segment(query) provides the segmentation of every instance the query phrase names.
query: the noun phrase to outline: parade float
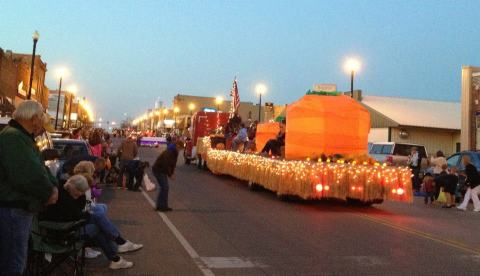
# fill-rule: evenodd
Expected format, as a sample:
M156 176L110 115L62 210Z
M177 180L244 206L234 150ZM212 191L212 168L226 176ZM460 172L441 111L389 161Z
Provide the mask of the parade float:
M229 175L253 185L257 185L274 192L280 197L293 195L305 199L328 199L353 200L368 204L380 203L384 200L390 200L412 202L411 170L407 167L393 167L378 163L367 155L368 134L370 127L370 116L367 109L355 100L338 93L309 91L304 97L288 106L286 110L286 137L283 157L266 156L259 152L268 140L275 138L279 128L279 123L273 122L258 125L256 134L257 152L243 153L220 149L210 146L210 136L199 139L197 148L207 163L209 169L215 174Z

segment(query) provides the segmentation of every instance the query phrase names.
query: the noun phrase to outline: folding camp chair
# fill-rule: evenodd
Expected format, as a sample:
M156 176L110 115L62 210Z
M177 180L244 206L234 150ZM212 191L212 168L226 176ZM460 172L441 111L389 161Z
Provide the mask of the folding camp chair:
M27 275L51 275L57 270L62 270L64 275L84 275L85 257L85 239L82 233L83 226L87 223L85 220L66 222L38 221L35 215L32 225L32 231L30 236L29 249L29 254L27 268ZM65 267L69 267L69 271L65 272Z

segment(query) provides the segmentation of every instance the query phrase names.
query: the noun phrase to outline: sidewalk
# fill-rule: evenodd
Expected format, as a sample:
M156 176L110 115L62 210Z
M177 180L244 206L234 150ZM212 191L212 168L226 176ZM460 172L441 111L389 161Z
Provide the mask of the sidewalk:
M143 244L144 248L136 252L121 254L125 259L135 262L133 268L114 271L108 268L110 262L102 255L96 259L87 259L86 266L88 275L170 275L201 275L200 271L185 250L151 206L141 192L133 192L111 188L105 188L101 197L101 202L108 205L108 216L119 228L123 237L137 243ZM155 198L156 192L150 192L148 196Z

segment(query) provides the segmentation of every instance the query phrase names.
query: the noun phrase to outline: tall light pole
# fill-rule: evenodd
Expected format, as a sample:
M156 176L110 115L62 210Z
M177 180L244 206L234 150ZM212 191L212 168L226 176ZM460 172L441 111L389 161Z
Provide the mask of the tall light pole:
M163 121L162 123L164 131L166 131L165 122L166 119L168 114L168 110L169 109L165 108L162 113L163 113Z
M58 128L58 120L59 110L61 95L61 90L63 77L64 77L69 74L66 68L59 68L57 72L57 77L58 75L60 79L59 82L58 95L57 106L55 124L55 130L59 129Z
M179 107L174 107L174 129L176 129L177 125L177 114L178 114L180 110Z
M31 93L33 81L34 69L35 60L36 46L39 39L39 35L38 31L35 31L32 36L33 42L33 50L31 64L30 79L28 92L27 97L28 100L31 99Z
M189 107L190 112L190 116L194 115L193 114L193 110L195 109L195 104L194 103L190 103L188 109Z
M266 85L262 83L258 83L255 87L255 91L259 96L259 101L258 118L258 122L261 122L261 116L262 98L262 94L265 94L267 91L267 87Z
M221 112L220 111L220 106L223 102L224 100L222 96L217 96L215 99L215 101L217 105L217 111Z
M350 94L353 99L353 92L354 80L355 72L357 72L360 68L360 64L359 60L352 58L348 58L345 64L345 70L351 75L350 84Z
M76 85L72 85L68 87L67 91L70 92L69 107L68 119L67 124L67 130L71 129L70 128L71 120L72 102L73 98L78 91L78 87Z

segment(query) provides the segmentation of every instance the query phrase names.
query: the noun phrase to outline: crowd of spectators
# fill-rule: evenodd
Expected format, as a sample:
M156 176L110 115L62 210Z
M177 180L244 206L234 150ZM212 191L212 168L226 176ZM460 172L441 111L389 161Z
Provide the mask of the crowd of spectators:
M69 155L56 176L47 168L35 141L35 137L43 133L49 121L40 104L35 101L27 100L19 105L8 125L0 133L0 271L2 275L22 275L25 271L32 224L34 217L39 221L63 222L85 220L85 225L79 235L90 241L93 247L86 249L86 258L93 258L103 253L110 262L110 269L120 269L132 267L133 263L122 258L119 254L138 250L144 245L134 243L126 239L108 216L108 205L98 202L101 192L100 184L105 177L105 173L113 153L111 137L101 130L78 129L73 131L71 138L88 140L93 156ZM100 248L102 252L92 249L96 247Z

